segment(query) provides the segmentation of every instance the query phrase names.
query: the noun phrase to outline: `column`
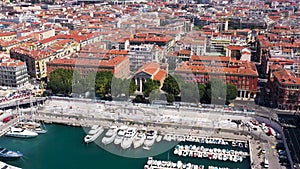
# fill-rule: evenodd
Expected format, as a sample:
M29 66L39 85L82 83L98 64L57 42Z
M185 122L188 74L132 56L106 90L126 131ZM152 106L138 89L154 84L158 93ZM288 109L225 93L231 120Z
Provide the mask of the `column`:
M142 79L141 78L139 79L140 85L140 92L142 92Z

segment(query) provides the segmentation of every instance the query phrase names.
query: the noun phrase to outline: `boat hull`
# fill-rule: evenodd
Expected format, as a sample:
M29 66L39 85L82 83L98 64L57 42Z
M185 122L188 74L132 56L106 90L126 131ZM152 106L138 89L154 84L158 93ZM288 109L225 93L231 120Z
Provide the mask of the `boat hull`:
M12 160L17 159L23 156L23 154L17 151L16 152L14 151L8 150L4 148L1 147L0 150L0 159L7 160Z
M146 139L142 139L138 140L135 140L133 143L134 148L137 148L143 145L145 140Z
M85 143L90 143L94 141L103 133L104 129L100 129L98 132L88 138L88 136L85 137L84 140Z
M121 144L122 149L127 149L131 147L133 140L134 139L124 139Z
M105 145L109 144L113 142L116 136L116 135L117 134L113 135L110 137L105 137L102 139L102 143Z
M114 144L118 145L119 143L120 145L123 139L123 136L122 138L118 137L116 137L114 141Z

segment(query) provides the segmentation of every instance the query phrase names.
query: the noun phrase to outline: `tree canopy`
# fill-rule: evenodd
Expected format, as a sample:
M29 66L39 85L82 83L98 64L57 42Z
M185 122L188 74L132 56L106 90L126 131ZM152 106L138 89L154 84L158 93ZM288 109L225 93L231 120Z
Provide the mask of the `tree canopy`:
M227 101L232 100L236 98L238 94L237 88L233 85L232 84L228 84L226 85L227 89L226 98Z
M143 93L145 97L149 97L149 96L151 92L152 91L153 91L157 89L159 89L160 85L160 82L155 80L149 79L144 83L143 88Z
M58 69L57 69L50 73L49 81L47 85L48 89L51 89L53 94L61 94L66 95L70 94L72 90L73 72L72 70Z
M178 95L180 94L180 89L178 84L176 80L173 76L169 75L168 76L165 80L163 85L162 90L169 94Z

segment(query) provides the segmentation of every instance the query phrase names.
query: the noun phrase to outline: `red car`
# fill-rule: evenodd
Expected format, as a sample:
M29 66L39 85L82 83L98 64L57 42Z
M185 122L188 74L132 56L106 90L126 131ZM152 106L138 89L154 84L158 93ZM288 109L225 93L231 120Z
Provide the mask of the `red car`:
M4 124L5 123L6 123L12 119L13 119L13 116L9 116L3 119Z

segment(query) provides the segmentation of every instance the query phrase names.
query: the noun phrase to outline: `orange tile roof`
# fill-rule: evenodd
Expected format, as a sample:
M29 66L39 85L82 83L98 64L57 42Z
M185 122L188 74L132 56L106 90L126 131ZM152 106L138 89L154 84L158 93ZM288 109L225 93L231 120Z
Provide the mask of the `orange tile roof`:
M0 32L0 37L7 36L17 35L16 34L16 32Z
M286 85L300 85L300 78L297 77L290 72L282 68L277 71L273 72L274 77L276 77L276 79L277 79L279 83Z
M153 78L153 80L157 80L160 81L166 78L167 75L167 71L163 70L159 70L159 71Z
M3 67L17 67L25 65L25 62L19 61L20 60L17 61L13 59L8 59L8 60L0 62L0 66Z
M244 46L235 46L229 45L231 46L227 46L227 49L232 50L238 50L238 51L244 48Z
M191 61L210 61L214 60L215 61L228 62L230 61L230 57L226 57L212 56L202 56L195 55L191 56Z
M74 58L66 59L68 58L60 59L56 59L51 61L46 64L50 65L61 65L78 66L82 66L91 67L89 66L96 67L110 67L112 68L118 65L129 57L117 56L107 60L97 60L97 61L90 59L78 59Z
M254 76L257 77L258 75L255 65L256 64L254 64L250 62L242 61L240 66L225 67L216 67L201 65L195 65L191 63L187 62L183 62L182 65L177 68L176 69L177 72L181 72L200 73L221 74L240 75Z

